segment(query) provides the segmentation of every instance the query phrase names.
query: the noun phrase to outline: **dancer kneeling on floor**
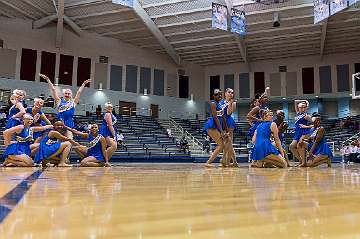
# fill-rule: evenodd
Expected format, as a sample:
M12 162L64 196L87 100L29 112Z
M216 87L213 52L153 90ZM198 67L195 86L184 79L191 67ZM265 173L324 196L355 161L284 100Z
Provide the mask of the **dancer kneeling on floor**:
M99 132L99 126L95 123L89 124L89 133L80 132L74 129L68 128L68 130L71 130L73 134L88 139L88 146L82 146L74 149L79 155L82 159L80 166L85 167L99 167L104 166L108 167L112 165L109 164L109 159L107 156L106 146L107 146L106 140Z
M55 119L53 125L54 125L54 129L47 133L47 135L41 140L39 148L35 156L34 161L36 163L41 163L45 165L49 163L56 166L65 167L72 166L65 163L69 156L71 150L71 146L81 146L77 142L65 136L67 131L64 125L63 121L59 120L60 119Z
M325 129L321 125L321 118L319 113L313 113L312 116L313 126L311 129L309 134L301 137L300 141L304 147L300 149L303 153L307 148L308 152L308 159L305 163L305 166L314 167L318 166L322 164L327 164L331 168L331 161L333 157L333 154L329 146L326 141L325 136ZM307 146L304 142L308 142Z
M252 140L253 140L254 146L251 157L253 161L251 166L260 168L265 167L278 167L283 168L287 167L287 163L284 157L285 152L281 145L278 134L278 129L275 122L273 122L273 115L272 111L268 110L263 113L262 118L263 122L259 124L256 130ZM272 144L271 139L272 135L273 135L276 147Z
M54 126L50 125L39 127L30 127L33 123L33 117L29 114L23 114L23 124L15 126L6 130L3 133L5 146L7 147L3 155L4 160L5 158L4 166L21 166L26 167L33 166L33 162L31 158L31 151L40 146L37 144L33 144L33 133L47 130L52 128ZM14 135L15 137L15 141L12 140Z

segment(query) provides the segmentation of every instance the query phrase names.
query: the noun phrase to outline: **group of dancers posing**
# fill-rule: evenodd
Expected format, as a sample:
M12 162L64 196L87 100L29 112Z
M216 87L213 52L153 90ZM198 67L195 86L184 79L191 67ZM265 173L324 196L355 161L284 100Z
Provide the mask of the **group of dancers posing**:
M75 129L74 116L75 108L79 101L80 96L85 86L92 81L86 80L78 90L73 99L71 89L63 89L63 97L60 97L55 87L47 76L40 74L48 83L57 107L57 118L51 122L42 111L44 100L35 97L33 107L24 108L24 100L27 94L22 90L14 90L10 100L12 104L9 113L5 131L3 132L6 149L3 154L4 161L3 166L19 166L50 165L66 167L71 166L69 163L69 156L72 148L82 158L80 166L110 166L109 161L117 147L115 122L116 124L116 118L112 113L113 107L111 103L106 103L105 106L106 111L100 128L96 123L90 123L88 132L80 132ZM87 145L81 145L73 139L73 134L87 140Z
M274 113L269 109L268 88L264 92L251 102L251 109L247 116L250 127L248 135L252 139L253 147L250 155L252 167L262 168L267 167L275 167L284 168L290 166L285 147L284 135L288 126L284 119L286 114L281 110L276 111L276 118L274 121ZM295 133L289 148L294 158L300 162L299 167L315 167L326 163L330 168L333 155L331 150L325 139L325 131L321 124L321 118L319 113L308 114L309 102L306 100L295 100L294 104L296 113L294 129ZM222 151L224 153L220 162L223 167L237 167L236 156L232 145L235 126L235 122L231 115L236 110L236 103L234 100L234 91L228 87L225 92L225 100L222 99L222 93L220 89L215 89L213 93L213 99L210 103L211 118L205 123L205 129L210 137L216 142L216 147L206 164L206 167L213 167L212 163Z

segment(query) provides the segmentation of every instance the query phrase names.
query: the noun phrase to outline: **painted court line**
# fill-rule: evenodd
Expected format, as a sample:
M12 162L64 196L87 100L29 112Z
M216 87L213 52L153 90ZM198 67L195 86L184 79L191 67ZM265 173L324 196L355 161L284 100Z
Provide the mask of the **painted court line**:
M31 187L33 183L37 180L44 170L37 170L29 176L23 180L16 186L10 191L0 199L0 222L1 224L4 220L16 206Z

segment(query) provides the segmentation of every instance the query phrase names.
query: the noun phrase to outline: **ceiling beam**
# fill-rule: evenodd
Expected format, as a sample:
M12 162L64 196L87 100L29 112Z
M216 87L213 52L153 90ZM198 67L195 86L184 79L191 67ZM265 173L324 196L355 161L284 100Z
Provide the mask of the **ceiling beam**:
M196 45L181 47L175 47L176 50L180 50L193 49L202 48L218 46L227 45L233 45L236 43L232 41L227 41L225 42L219 42L206 44L200 45Z
M64 20L67 25L71 27L71 28L77 35L81 37L83 36L83 32L81 28L70 18L68 16L64 15Z
M133 10L129 8L120 8L122 9L118 9L109 11L98 12L84 15L75 16L71 17L74 21L77 20L83 19L87 18L96 17L107 15L121 13L127 12L131 12Z
M170 41L171 44L176 44L189 43L201 41L208 40L215 40L225 38L231 38L234 36L230 35L220 35L218 36L211 36L198 38L194 38L182 40L176 41Z
M60 48L62 45L63 34L64 28L64 0L58 0L58 14L57 27L56 40L56 44L55 44L57 48Z
M180 58L176 51L173 47L168 41L158 27L153 21L147 13L141 6L139 2L136 0L134 0L134 2L133 6L134 10L148 28L159 42L161 46L165 49L168 54L173 60L177 65L180 65Z
M6 12L1 9L0 10L0 14L1 14L9 18L13 18L14 16Z
M258 38L260 37L247 38L247 42L249 43L254 42L257 42L255 43L263 41L265 42L280 39L296 38L298 37L312 35L317 35L322 32L320 31L314 31L310 32L305 32L293 34L285 34L274 36L268 37L264 37Z
M176 31L172 33L164 34L165 37L169 37L173 36L182 35L191 34L205 32L210 31L214 31L214 29L212 28L203 28L205 29L194 30L186 31L180 32L182 31Z
M118 31L114 31L102 33L99 35L106 36L111 36L120 34L131 33L135 32L144 31L148 29L146 28L137 28L133 29L123 30Z
M148 4L142 6L143 9L154 7L158 7L166 5L174 4L184 2L194 1L192 0L170 0L168 1L160 2L156 3Z
M38 29L43 27L51 22L55 21L58 17L57 13L52 15L48 16L35 21L33 21L33 29Z
M24 2L37 10L47 16L48 15L50 15L50 13L49 13L37 5L32 2L33 1L25 0L21 0Z
M153 19L157 19L160 18L176 16L190 14L195 13L204 12L212 10L212 8L210 5L209 7L201 8L192 9L183 11L175 12L170 12L162 14L155 15L149 16Z
M66 9L67 8L71 8L78 7L84 5L100 4L103 3L107 2L107 0L81 0L74 2L65 4Z
M327 30L327 20L322 24L321 37L320 53L320 57L321 61L323 59L323 55L324 51L326 38Z
M35 17L25 11L21 9L20 9L12 4L11 5L10 1L2 0L0 0L0 2L7 6L8 7L14 10L15 10L20 13L29 18L34 20L35 18Z
M86 30L89 29L97 28L102 27L112 26L114 25L125 24L134 22L138 22L140 20L136 18L132 18L134 19L121 20L112 22L108 22L99 24L95 24L82 27L82 29Z

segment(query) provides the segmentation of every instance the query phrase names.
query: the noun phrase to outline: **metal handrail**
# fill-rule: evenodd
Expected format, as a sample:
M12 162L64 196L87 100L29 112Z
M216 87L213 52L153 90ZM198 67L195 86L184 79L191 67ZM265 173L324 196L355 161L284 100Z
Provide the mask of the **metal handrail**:
M182 126L180 125L174 120L170 117L169 116L169 121L172 126L183 135L185 134L188 138L190 138L194 145L198 146L199 149L204 153L203 147L204 148L202 143L198 140L186 130L182 128Z

